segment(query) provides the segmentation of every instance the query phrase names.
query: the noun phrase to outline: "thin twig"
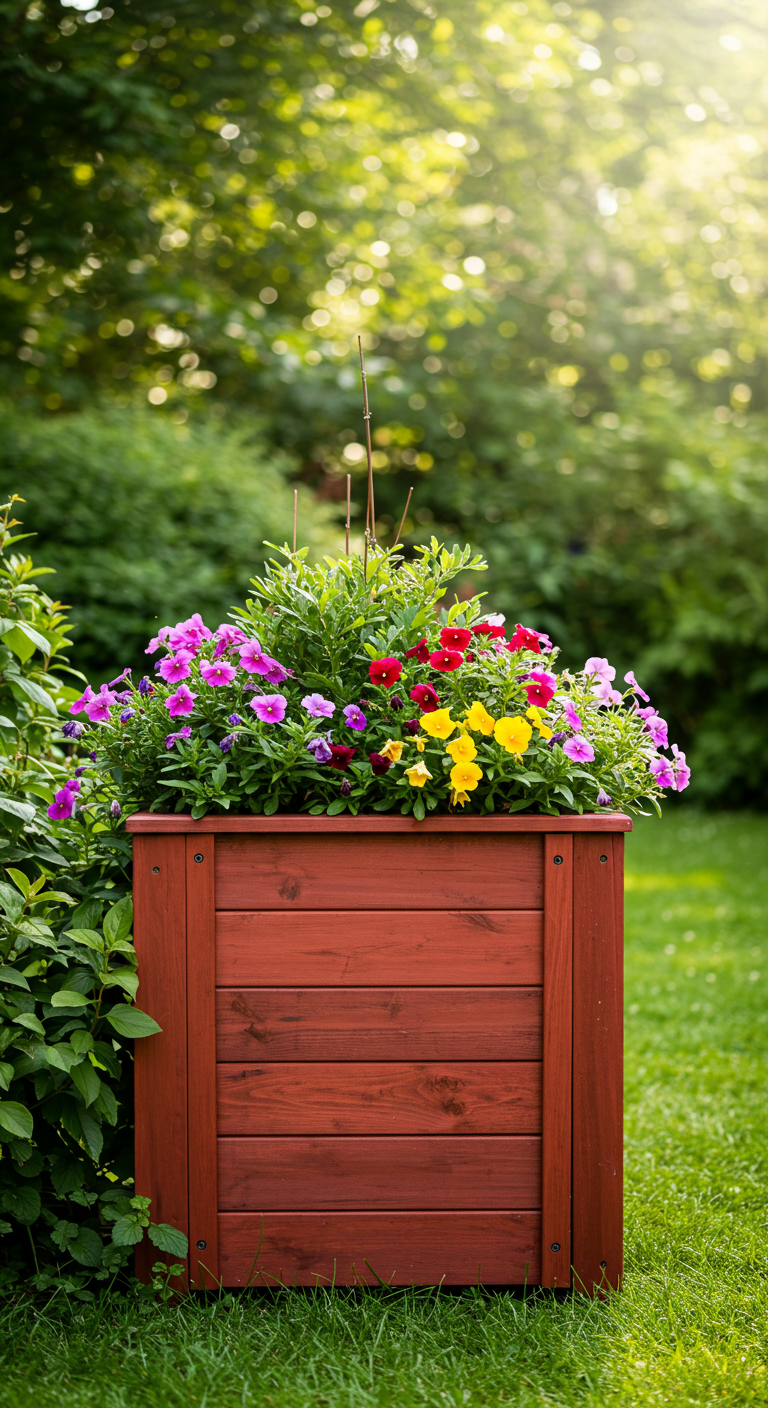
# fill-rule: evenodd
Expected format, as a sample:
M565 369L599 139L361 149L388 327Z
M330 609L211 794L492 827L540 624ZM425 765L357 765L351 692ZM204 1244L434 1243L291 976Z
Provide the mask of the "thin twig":
M375 520L375 511L372 466L372 455L370 425L370 415L368 403L367 382L365 370L361 337L358 336L360 362L362 383L367 455L368 481L368 498L366 522L369 530L372 543L376 543Z
M367 569L370 538L369 528L366 525L364 544L364 583L367 582Z
M294 491L293 527L293 554L296 555L297 541L297 513L298 491L296 488Z
M413 486L410 486L408 495L404 511L403 513L395 540L395 544L400 543L404 523L407 515L410 502L413 491Z
M346 475L347 493L346 535L346 554L349 558L350 550L350 527L351 505L351 474Z

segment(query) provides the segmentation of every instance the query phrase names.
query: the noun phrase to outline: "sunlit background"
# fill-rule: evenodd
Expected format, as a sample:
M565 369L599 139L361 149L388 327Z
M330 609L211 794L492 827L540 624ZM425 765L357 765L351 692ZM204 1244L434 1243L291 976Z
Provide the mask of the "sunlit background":
M405 545L434 534L482 547L493 570L475 582L495 608L550 633L576 668L593 652L635 671L690 754L697 798L725 805L763 804L768 777L768 583L766 571L766 237L768 152L768 9L758 0L606 0L590 5L546 0L372 0L316 6L309 1L116 0L115 9L35 0L4 19L3 129L12 134L0 177L2 441L3 489L24 494L36 560L58 569L50 590L75 608L75 662L98 682L141 655L158 621L200 610L213 626L242 595L271 542L290 536L294 484L299 484L299 539L318 554L340 548L346 473L352 474L356 537L363 521L365 462L356 339L362 333L371 389L378 537L390 544L412 484Z

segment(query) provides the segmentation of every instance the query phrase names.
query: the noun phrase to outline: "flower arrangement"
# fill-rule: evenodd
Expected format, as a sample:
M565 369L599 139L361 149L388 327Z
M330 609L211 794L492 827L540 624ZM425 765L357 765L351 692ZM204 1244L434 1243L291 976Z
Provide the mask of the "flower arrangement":
M281 810L331 814L398 810L422 820L428 811L459 808L481 813L531 811L546 813L640 810L645 800L657 807L665 789L682 791L690 778L684 754L668 745L667 728L630 670L620 691L608 660L593 656L580 671L556 670L557 649L543 633L517 623L510 632L502 616L484 613L478 596L440 608L449 581L464 569L484 570L486 564L467 549L449 551L432 539L410 563L391 550L308 564L305 550L280 549L243 609L213 631L197 615L159 632L146 648L154 667L135 685L128 669L96 692L89 686L72 707L62 731L70 740L88 734L92 762L111 773L118 793L112 808L190 811L194 818L229 809L269 815ZM77 779L58 792L50 815L69 816L77 803Z

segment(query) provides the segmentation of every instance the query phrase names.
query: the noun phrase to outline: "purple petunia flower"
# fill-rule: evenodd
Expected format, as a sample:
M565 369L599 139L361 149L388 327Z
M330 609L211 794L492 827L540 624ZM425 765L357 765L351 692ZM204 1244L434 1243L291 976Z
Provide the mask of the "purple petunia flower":
M106 685L101 685L99 694L94 696L90 702L85 705L86 714L90 721L102 723L109 721L110 717L109 709L116 701L117 696L113 692L109 691Z
M405 721L402 726L403 727L403 731L412 736L414 736L419 733L420 725L420 719L411 719Z
M561 743L568 736L565 732L561 731L553 733L551 737L547 742L547 746L551 751L556 743Z
M120 715L120 722L124 724L130 720L131 718L135 716L135 710L129 708L122 711Z
M191 727L187 726L183 726L179 731L167 735L165 739L165 745L166 749L170 749L178 741L188 739L192 733Z
M227 754L230 752L237 738L237 735L233 733L224 737L219 743L219 747L222 753Z
M563 707L564 711L565 721L572 730L579 731L582 727L582 721L570 700L566 700Z
M94 764L97 760L98 755L96 751L89 752L89 758Z
M171 718L191 713L194 707L194 701L199 695L190 691L187 685L181 684L176 691L165 700L165 706L168 710Z
M168 642L173 650L185 649L195 654L205 640L213 639L213 632L205 626L199 613L196 613L185 621L177 623L176 627L169 631Z
M117 800L113 800L110 806L110 816L114 819L118 819L122 814L122 808L120 804Z
M94 692L90 685L87 685L85 690L81 697L70 706L69 712L72 716L84 711L87 707L96 697Z
M48 814L51 819L58 820L68 819L72 816L75 805L75 794L72 789L65 787L56 793L54 801L48 808Z
M155 687L145 675L140 682L138 688L140 695L145 697L151 695L154 691Z
M263 658L266 667L262 673L267 682L272 683L281 683L292 675L293 671L287 668L271 657L264 655Z
M344 707L343 712L347 727L360 731L365 729L367 722L366 716L357 705L351 704Z
M595 755L592 746L583 738L570 738L563 745L563 751L572 761L579 762L589 762L593 760Z
M630 686L634 693L638 694L647 704L649 701L649 697L640 686L636 680L634 672L630 670L626 673L624 678L626 683Z
M131 674L131 667L126 667L120 675L111 681L109 683L108 687L113 688L128 678Z
M668 759L661 757L657 757L650 762L649 769L658 785L663 788L675 788L676 784L673 769Z
M405 705L405 701L398 695L393 695L389 701L390 708L394 711L400 711ZM361 708L362 707L362 700L361 703Z
M80 777L88 771L87 766L81 765L75 769L75 777L78 778Z
M351 794L352 786L348 779L344 779L341 784L339 790L342 797L347 797Z
M190 675L190 663L194 657L193 653L186 649L180 649L176 655L170 655L161 660L156 667L157 672L166 683L177 683L186 678Z
M686 757L684 753L680 751L677 745L673 743L672 750L674 757L674 761L672 765L676 789L679 793L689 785L691 771L686 762Z
M223 686L231 684L237 674L237 667L221 660L216 662L202 661L200 665L200 674L206 683L212 686Z
M280 694L266 695L254 696L250 702L250 706L254 711L261 722L268 723L279 723L284 719L287 706L287 698Z
M335 711L335 706L332 702L327 700L319 693L315 692L302 698L301 705L312 718L330 718Z
M80 789L81 784L79 780L75 778L70 778L65 784L65 789L77 794Z
M622 697L619 691L615 690L608 679L603 678L599 678L592 690L593 696L599 699L602 704L617 704L621 703Z
M61 731L63 736L72 739L78 739L84 731L84 726L80 723L67 721L62 726Z
M661 718L656 710L648 708L637 712L645 719L644 730L648 732L652 742L656 748L666 748L668 744L668 727L666 721Z
M611 796L601 787L599 790L597 798L597 805L602 806L607 806L611 804Z
M157 635L149 641L147 648L145 649L145 653L150 654L154 654L166 641L171 631L171 627L165 626L160 628Z
M234 713L229 716L227 721L231 724L236 726L242 724L243 722L242 718L236 713Z
M307 745L307 749L312 752L316 763L321 764L328 763L331 759L333 755L330 747L327 741L322 737L318 737L310 740Z
M218 659L229 650L246 642L247 638L245 634L240 628L228 623L221 623L217 629L216 634L217 642L214 654L214 659Z

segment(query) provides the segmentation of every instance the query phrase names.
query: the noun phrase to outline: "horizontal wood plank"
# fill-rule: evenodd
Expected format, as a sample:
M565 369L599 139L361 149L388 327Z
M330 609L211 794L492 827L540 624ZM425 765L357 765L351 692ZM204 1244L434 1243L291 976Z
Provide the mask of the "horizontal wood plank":
M621 813L550 816L546 815L510 815L502 813L490 816L450 815L429 816L420 822L411 816L374 814L354 816L347 814L335 817L291 814L269 816L211 815L194 821L188 813L160 814L139 812L126 819L126 830L135 833L239 833L307 833L312 834L357 832L402 832L406 833L453 832L546 832L550 833L632 831L632 819Z
M543 905L543 837L534 835L456 835L431 833L405 835L229 835L221 837L216 848L216 909L280 910L367 909L379 907L385 894L389 909L403 911L445 909L541 909Z
M417 1137L225 1138L218 1139L218 1167L219 1207L221 1211L302 1211L381 1210L538 1209L541 1201L541 1140L538 1136Z
M419 1063L392 1062L245 1064L218 1065L218 1135L425 1134L539 1134L541 1130L541 1064L536 1062L455 1062Z
M537 1284L540 1273L540 1214L536 1212L473 1212L309 1213L220 1213L219 1218L220 1273L224 1286L326 1285L368 1284L411 1285L492 1285Z
M542 1060L542 989L537 987L281 988L218 988L216 994L217 1060L222 1061L447 1061Z
M537 985L543 982L543 919L541 910L449 911L425 910L413 915L378 909L364 912L331 910L298 912L227 910L217 912L217 984L221 986L344 986L389 984L395 974L399 985L442 983L494 985L499 984Z

